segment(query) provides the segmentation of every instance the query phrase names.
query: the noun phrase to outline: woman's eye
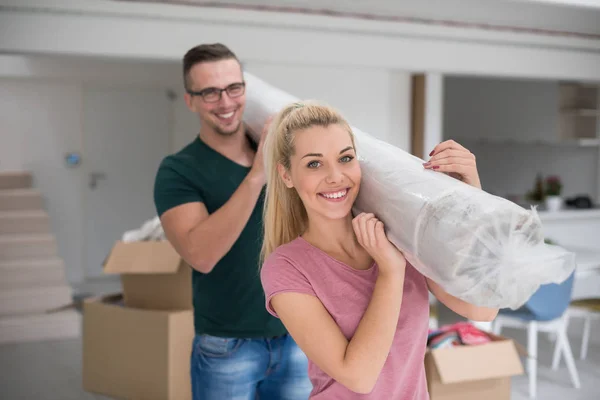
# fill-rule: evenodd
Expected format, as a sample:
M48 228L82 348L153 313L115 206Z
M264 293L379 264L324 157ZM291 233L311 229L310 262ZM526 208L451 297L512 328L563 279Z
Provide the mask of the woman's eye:
M340 161L343 163L347 163L353 160L355 158L352 156L345 156L340 159Z
M321 164L317 161L312 161L307 164L308 168L316 168Z

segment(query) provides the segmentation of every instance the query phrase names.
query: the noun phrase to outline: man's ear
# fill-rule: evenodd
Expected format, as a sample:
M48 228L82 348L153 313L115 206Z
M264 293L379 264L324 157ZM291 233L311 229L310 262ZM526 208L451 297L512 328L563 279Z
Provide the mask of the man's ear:
M192 102L193 100L193 98L188 92L184 93L184 100L189 110L193 112L196 112L194 106Z
M294 187L289 173L288 171L282 164L278 163L277 165L277 169L279 174L285 185L289 188L293 188Z

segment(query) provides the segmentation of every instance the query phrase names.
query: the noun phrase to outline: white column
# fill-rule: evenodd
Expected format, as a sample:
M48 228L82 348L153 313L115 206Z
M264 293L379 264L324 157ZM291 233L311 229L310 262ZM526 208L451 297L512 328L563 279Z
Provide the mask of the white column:
M394 70L390 72L390 102L389 104L390 110L389 114L391 119L390 124L390 131L387 137L389 143L410 153L411 139L411 128L410 124L411 118L411 103L412 99L411 92L411 73L404 71Z
M597 95L596 104L596 139L600 140L600 85L596 85L596 97ZM598 159L596 169L596 196L595 203L600 203L600 146L597 147Z
M442 130L443 122L443 75L440 73L426 73L425 80L425 112L424 153L423 158L428 159L428 155L436 145L443 141L443 134Z

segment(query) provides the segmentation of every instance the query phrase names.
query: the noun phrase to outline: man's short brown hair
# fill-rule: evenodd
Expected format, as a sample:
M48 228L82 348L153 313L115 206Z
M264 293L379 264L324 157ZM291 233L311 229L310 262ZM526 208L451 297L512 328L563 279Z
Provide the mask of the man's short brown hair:
M215 43L213 44L205 44L199 45L189 50L183 57L183 69L184 87L187 89L191 89L191 85L192 83L189 74L190 71L193 66L199 63L208 62L212 62L230 59L234 59L239 61L236 55L226 46L220 43Z

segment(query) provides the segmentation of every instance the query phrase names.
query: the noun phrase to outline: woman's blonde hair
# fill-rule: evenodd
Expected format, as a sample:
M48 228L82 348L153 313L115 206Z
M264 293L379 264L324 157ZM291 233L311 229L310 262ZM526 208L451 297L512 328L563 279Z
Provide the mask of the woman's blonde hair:
M339 112L330 106L313 101L291 103L286 106L274 117L265 141L264 154L265 170L267 185L263 218L264 226L264 237L261 255L261 266L264 261L277 247L290 242L303 233L306 228L307 220L307 214L303 203L295 189L287 187L278 172L277 165L281 164L287 171L291 170L290 159L294 152L294 137L297 132L313 126L321 126L326 127L333 124L338 124L349 133L354 147L354 136L349 125Z

